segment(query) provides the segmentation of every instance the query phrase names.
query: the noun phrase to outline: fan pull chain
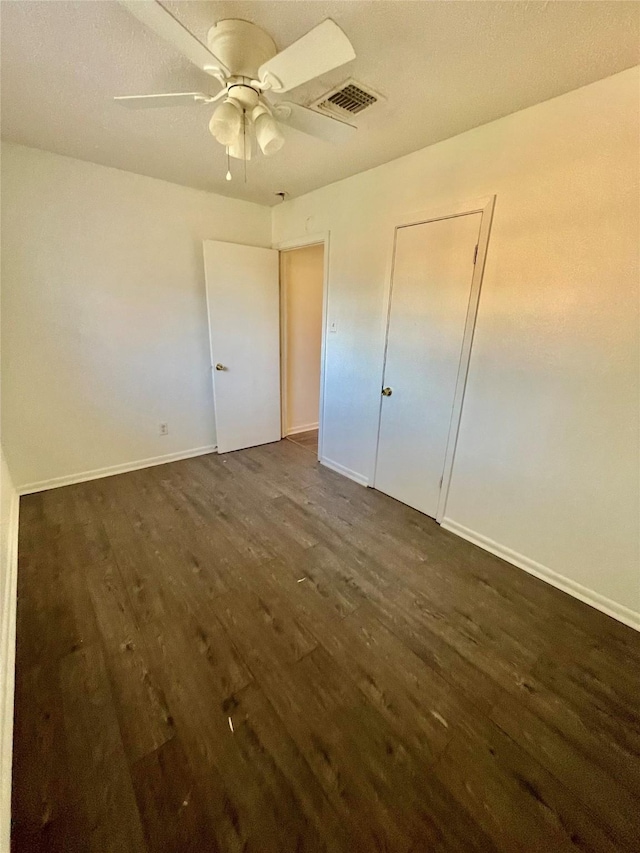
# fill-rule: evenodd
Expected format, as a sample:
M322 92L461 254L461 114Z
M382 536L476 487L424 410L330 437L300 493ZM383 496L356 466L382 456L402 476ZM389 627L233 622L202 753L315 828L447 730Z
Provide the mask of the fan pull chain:
M227 159L227 169L226 178L227 182L232 180L232 176L230 168L230 161L229 148L227 145L226 149Z

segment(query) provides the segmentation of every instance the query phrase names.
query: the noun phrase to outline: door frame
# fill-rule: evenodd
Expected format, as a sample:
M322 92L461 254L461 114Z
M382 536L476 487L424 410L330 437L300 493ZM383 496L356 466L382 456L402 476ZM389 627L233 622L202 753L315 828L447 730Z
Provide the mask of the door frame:
M442 481L435 520L440 524L444 517L451 480L461 419L482 283L496 197L491 195L479 199L456 202L394 217L392 247L386 271L383 313L386 318L384 329L384 342L380 375L380 388L383 387L386 362L391 309L392 290L398 229L476 213L482 214L478 240L478 250L472 278L455 389L442 475ZM376 449L372 482L375 489L382 410L382 395L379 404Z
M320 394L319 401L318 432L318 460L323 457L324 412L325 390L325 379L326 343L328 308L329 262L330 240L330 231L314 233L272 244L272 248L277 249L280 254L280 344L281 366L281 435L285 438L285 429L284 416L287 390L286 383L286 339L285 334L286 308L282 285L282 256L283 252L320 244L324 245L323 262L323 285L322 308Z

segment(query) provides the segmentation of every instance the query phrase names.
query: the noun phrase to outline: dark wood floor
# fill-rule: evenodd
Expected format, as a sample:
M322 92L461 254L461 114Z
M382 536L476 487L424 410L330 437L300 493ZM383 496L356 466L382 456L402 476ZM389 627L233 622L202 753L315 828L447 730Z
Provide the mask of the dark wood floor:
M413 510L320 467L306 448L286 441L223 456L211 455L25 497L21 504L13 824L13 851L195 851L341 851L541 851L638 851L640 847L640 635L447 532Z
M318 451L318 429L314 429L288 436L287 439L309 450L314 452L317 457Z

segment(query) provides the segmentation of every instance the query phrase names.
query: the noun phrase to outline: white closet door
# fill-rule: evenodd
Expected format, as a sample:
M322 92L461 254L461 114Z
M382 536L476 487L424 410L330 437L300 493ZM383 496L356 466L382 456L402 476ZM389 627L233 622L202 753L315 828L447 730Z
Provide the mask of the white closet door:
M279 253L275 250L215 241L204 241L204 253L217 441L220 453L280 440L280 410Z
M482 214L474 213L403 227L397 229L383 386L392 393L382 399L375 483L376 488L432 517L436 516L447 447Z

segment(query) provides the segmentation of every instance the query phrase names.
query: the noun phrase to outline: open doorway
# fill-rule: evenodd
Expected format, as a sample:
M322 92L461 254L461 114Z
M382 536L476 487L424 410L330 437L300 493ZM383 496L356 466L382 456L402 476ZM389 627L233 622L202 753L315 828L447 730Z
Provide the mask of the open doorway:
M282 436L317 454L320 414L324 269L324 243L318 243L280 252L281 294L281 363Z

